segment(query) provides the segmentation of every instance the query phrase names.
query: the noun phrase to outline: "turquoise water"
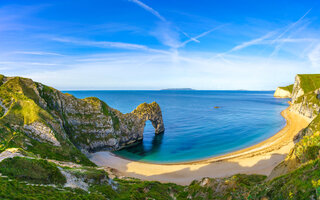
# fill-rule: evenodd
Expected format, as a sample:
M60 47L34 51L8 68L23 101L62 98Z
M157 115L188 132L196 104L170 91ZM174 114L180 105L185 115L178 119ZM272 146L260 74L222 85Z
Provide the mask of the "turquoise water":
M113 153L129 159L155 163L172 163L198 160L220 155L244 148L258 143L272 136L285 126L285 121L279 113L289 105L286 103L289 99L279 99L273 98L273 92L257 91L69 91L67 92L79 98L94 96L103 100L110 106L119 110L124 113L131 112L139 103L157 101L161 107L166 130L164 134L155 136L153 127L149 121L146 125L143 142L137 145ZM221 107L215 110L214 106Z

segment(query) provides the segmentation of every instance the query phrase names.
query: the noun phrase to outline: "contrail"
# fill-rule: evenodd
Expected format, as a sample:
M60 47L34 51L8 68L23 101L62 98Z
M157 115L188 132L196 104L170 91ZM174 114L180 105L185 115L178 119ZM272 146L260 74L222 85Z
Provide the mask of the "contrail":
M312 8L310 9L301 17L295 22L293 23L283 32L275 39L273 40L271 44L274 44L274 42L280 39L289 31L293 28L305 18L305 16L307 16L312 9ZM272 57L278 53L280 49L283 44L283 42L279 42L281 43L277 45L274 50L270 55L269 57Z
M190 39L185 41L186 42L180 43L182 44L178 47L182 47L184 46L190 42L194 41L199 43L198 39L204 36L205 36L210 33L226 25L220 25L220 26L213 28L198 35L194 37L190 37Z
M265 35L261 37L248 41L236 46L230 50L229 49L228 53L240 50L249 46L251 46L257 44L266 39L269 38L275 34L275 32L270 32Z
M167 21L164 17L160 15L158 11L155 10L149 6L142 2L138 0L128 0L130 1L134 3L135 3L141 7L155 16L161 20L167 22Z
M295 22L291 24L288 28L277 37L274 41L278 39L279 39L284 35L295 26L302 20L303 20L306 15L308 15L308 14L312 9L312 8L310 9L300 18Z
M159 19L164 22L171 23L157 11L151 7L147 5L139 0L129 0L129 1L134 3L138 5L155 16ZM180 29L179 27L175 26L178 30L180 32L184 35L189 38L189 39L181 44L182 45L181 47L188 43L192 41L199 43L199 41L197 39L204 36L213 31L214 30L210 30L206 32L205 32L200 35L196 37L192 37L188 34Z

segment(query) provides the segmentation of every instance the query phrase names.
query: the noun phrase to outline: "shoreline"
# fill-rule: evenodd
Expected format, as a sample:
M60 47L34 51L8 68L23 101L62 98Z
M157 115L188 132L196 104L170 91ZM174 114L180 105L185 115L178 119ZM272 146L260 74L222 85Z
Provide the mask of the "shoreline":
M98 152L90 154L89 159L99 166L104 168L115 176L120 176L138 178L142 180L166 182L170 182L182 185L188 185L194 180L201 180L203 177L218 178L230 176L238 173L249 174L258 174L269 175L274 167L282 161L290 151L294 144L293 138L299 131L307 126L312 121L294 112L289 111L290 106L281 112L282 117L286 120L286 124L281 130L271 137L255 145L223 155L209 158L203 160L177 163L157 164L130 160L119 157L107 151Z

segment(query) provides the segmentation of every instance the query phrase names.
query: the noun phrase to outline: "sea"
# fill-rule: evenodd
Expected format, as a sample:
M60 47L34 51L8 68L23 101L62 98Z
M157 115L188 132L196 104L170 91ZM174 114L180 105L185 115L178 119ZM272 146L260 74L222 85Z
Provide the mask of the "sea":
M136 145L112 153L127 159L153 163L174 163L196 161L225 154L251 146L268 139L282 129L286 123L285 119L281 116L280 112L288 107L288 99L279 99L273 97L274 91L212 91L190 90L161 90L117 91L113 90L101 91L94 91L65 91L79 98L93 97L97 97L104 101L110 106L124 113L128 113L135 109L138 105L145 102L149 103L156 101L161 107L165 128L164 134L155 135L153 126L149 121L146 123L143 141Z

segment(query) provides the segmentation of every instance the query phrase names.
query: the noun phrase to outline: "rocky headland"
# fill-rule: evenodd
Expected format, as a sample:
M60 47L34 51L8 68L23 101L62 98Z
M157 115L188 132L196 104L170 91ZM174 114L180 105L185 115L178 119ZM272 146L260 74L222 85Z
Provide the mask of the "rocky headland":
M104 102L94 97L79 99L69 94L65 94L51 87L35 82L30 79L18 77L9 77L1 76L0 87L0 128L2 139L2 147L14 145L16 147L20 147L26 150L30 147L34 146L33 143L44 144L53 148L63 151L77 148L83 152L90 152L103 149L114 150L118 150L128 145L139 141L143 139L143 132L146 121L150 120L155 128L155 133L158 134L164 132L164 126L160 106L155 102L149 104L145 103L140 105L130 113L124 114L117 110L110 107ZM23 143L16 143L17 138L27 141Z
M163 132L164 128L160 106L154 102L150 104L143 103L130 113L124 114L108 106L105 102L93 97L82 99L78 99L71 95L63 93L55 89L25 78L0 76L0 199L7 199L229 199L320 199L320 193L320 91L320 74L305 74L296 76L294 84L286 87L278 88L274 96L284 98L291 98L291 106L282 113L287 120L287 126L271 138L255 146L231 154L202 161L179 165L163 165L156 169L139 162L125 161L125 165L118 168L112 168L105 166L99 167L88 158L88 152L95 152L99 150L117 150L141 140L146 120L150 120L155 129L155 134ZM136 176L139 170L151 180L160 180L164 182L175 182L191 175L196 179L189 184L179 185L172 183L162 183L155 181L148 181L126 177L121 170ZM105 160L108 164L116 161L111 157Z
M274 97L279 98L291 98L292 88L293 90L293 85L293 84L286 87L278 87L275 92L274 95Z

